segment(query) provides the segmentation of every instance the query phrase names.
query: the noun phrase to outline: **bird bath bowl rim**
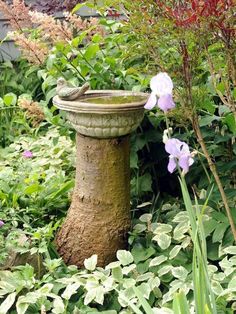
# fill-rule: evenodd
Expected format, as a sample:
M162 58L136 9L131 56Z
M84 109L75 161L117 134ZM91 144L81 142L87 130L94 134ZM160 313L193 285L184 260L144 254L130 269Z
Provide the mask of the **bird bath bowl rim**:
M143 109L144 105L147 101L149 94L141 92L137 92L121 90L88 90L85 94L81 96L76 100L71 101L69 100L63 100L58 96L54 96L53 101L54 105L61 110L78 113L84 112L102 114L119 112L126 111L133 111ZM125 97L127 96L137 97L137 101L133 101L125 103L120 103L122 104L116 103L106 104L89 102L89 99L95 98L110 97Z

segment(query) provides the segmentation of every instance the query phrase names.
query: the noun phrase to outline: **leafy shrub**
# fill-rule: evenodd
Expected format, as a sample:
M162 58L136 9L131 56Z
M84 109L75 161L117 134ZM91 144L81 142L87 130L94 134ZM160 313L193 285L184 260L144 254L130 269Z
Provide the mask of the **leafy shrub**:
M85 270L78 270L73 266L65 267L60 259L46 259L44 263L47 273L38 280L32 266L26 265L17 267L12 272L6 271L1 271L0 294L4 298L0 308L3 313L13 313L16 308L18 313L40 313L40 311L52 311L52 313L90 313L109 311L113 313L138 313L138 309L142 311L141 305L137 298L133 288L137 287L144 297L153 308L153 313L171 313L170 307L175 294L180 288L187 294L189 303L191 308L193 293L191 265L192 261L192 243L189 234L190 225L188 214L184 211L177 209L175 205L166 204L163 208L163 219L168 213L174 217L171 223L160 223L152 221L152 215L148 214L142 215L134 226L129 241L131 245L131 251L117 251L117 261L107 265L105 269L96 268L97 257L95 255L85 261ZM235 306L235 275L236 263L234 245L222 248L216 261L208 266L213 289L217 299L218 310L224 313L233 313ZM208 223L210 219L210 210L204 216L204 223ZM178 213L174 215L176 209ZM158 310L161 306L162 310Z

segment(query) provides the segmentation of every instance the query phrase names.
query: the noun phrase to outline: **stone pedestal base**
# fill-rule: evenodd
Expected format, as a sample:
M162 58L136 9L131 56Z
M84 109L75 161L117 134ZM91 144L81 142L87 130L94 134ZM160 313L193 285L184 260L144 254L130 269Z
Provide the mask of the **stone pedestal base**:
M130 187L129 164L129 136L127 136L111 139L98 139L84 136L77 134L77 155L76 180L72 203L69 210L65 221L57 235L56 240L57 248L59 253L62 257L66 264L72 264L82 267L84 260L94 254L98 254L98 265L103 266L115 260L117 250L127 248L127 234L130 228Z

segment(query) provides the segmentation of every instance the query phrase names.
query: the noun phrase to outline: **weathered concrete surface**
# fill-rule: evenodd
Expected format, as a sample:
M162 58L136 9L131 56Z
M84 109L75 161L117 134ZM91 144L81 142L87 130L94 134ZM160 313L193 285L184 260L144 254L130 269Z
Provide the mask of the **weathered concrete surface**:
M115 139L97 139L77 134L77 154L76 181L72 203L65 221L57 235L56 240L57 248L59 253L63 258L66 264L74 264L80 267L83 266L84 259L89 257L94 254L98 254L98 266L104 266L114 260L118 249L126 248L127 244L127 233L130 228L130 186L129 163L129 135Z

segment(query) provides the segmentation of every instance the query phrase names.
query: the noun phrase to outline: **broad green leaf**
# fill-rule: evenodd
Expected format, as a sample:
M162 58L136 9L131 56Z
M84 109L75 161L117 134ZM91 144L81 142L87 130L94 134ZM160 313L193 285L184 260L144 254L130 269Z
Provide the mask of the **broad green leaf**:
M132 255L129 251L123 250L118 250L116 256L117 254L117 259L120 261L123 266L129 265L129 264L133 263L134 260Z
M91 289L86 293L85 297L84 302L85 305L87 305L93 301L96 297L96 289Z
M231 113L227 115L224 119L224 123L226 123L230 131L234 134L236 134L236 118L233 113Z
M24 192L26 195L30 195L34 193L39 192L40 188L40 187L39 183L36 183L32 184L33 185L27 187Z
M125 278L122 283L123 283L123 287L127 289L132 287L135 286L136 282L137 281L131 278Z
M146 281L154 277L154 273L150 272L146 272L148 273L140 274L142 275L137 276L136 280L137 282Z
M156 266L157 266L166 261L167 259L167 257L163 255L161 255L156 257L150 261L149 267Z
M131 150L130 159L130 166L131 168L135 168L138 169L138 155L136 151Z
M236 246L230 246L228 247L227 247L223 249L224 253L235 255L236 255Z
M177 278L182 280L183 281L185 280L188 274L188 271L182 266L178 266L180 267L173 267L171 271L172 271L173 276Z
M157 241L158 244L162 250L165 250L170 246L171 242L171 237L169 235L162 233L164 234L161 234L154 236L152 240L155 241Z
M140 216L139 219L141 222L145 222L146 223L151 221L152 219L152 214L144 214Z
M115 261L117 262L113 262L109 264L104 268L106 269L111 269L119 267L121 264L121 262L119 261Z
M200 119L199 123L201 127L208 125L212 125L210 124L214 121L219 121L221 118L217 116L213 115L208 115L210 116L204 116L204 117Z
M117 268L113 268L112 271L112 276L117 282L121 282L123 278L123 275L121 267L115 267Z
M154 289L159 287L161 282L160 283L160 279L157 277L153 277L155 278L151 278L148 280L148 284L149 284L151 289L154 290Z
M87 270L91 271L95 270L97 264L97 260L98 256L97 255L93 255L89 258L84 260L84 265Z
M16 306L17 314L25 314L25 313L28 308L30 304L17 302Z
M96 294L95 301L99 304L103 305L104 299L104 293L105 295L104 290L105 289L101 286L100 286L96 288Z
M123 267L122 269L122 273L125 275L127 275L136 268L136 265L134 264L132 264L126 267Z
M178 241L182 240L186 235L184 234L187 233L189 231L190 227L189 222L185 222L187 223L179 223L175 228L173 234L173 238Z
M158 270L158 275L161 276L165 275L166 274L172 270L172 266L171 265L167 265L162 267Z
M65 310L65 307L63 302L61 298L59 297L58 297L54 299L53 304L53 308L52 313L59 314L63 314Z
M234 276L230 281L228 285L228 288L231 289L231 288L234 289L236 288L236 276Z
M144 232L147 228L145 224L136 224L133 229L134 229L135 232L140 233Z
M169 255L169 259L172 259L176 257L180 251L182 247L181 245L175 245L171 251L170 251Z
M94 58L99 50L100 50L99 44L90 44L86 50L84 54L84 56L86 60L90 60Z
M147 248L141 247L137 245L136 246L135 245L131 251L134 258L135 263L137 264L141 261L144 261L151 257L152 255L156 253L155 249L152 247L151 246Z
M229 226L229 224L227 223L218 223L215 229L212 237L212 241L213 243L218 242L220 242L222 240L225 233L225 232Z
M150 173L148 173L144 174L145 175L139 177L138 179L139 191L146 192L151 192L152 190L152 178Z
M65 290L62 295L62 299L63 298L67 300L69 300L70 299L72 295L76 293L81 284L79 283L72 283L68 285L67 286Z
M4 314L8 313L8 311L12 306L15 301L16 297L16 293L15 292L10 294L9 294L5 300L1 303L0 308L0 314Z
M212 291L215 293L213 294L220 295L224 290L218 281L211 280L213 281L211 281Z
M186 222L187 224L189 221L189 217L187 212L185 211L181 211L183 212L179 212L173 219L173 222L180 223Z
M162 233L170 233L172 230L173 229L171 225L167 224L163 224L159 223L158 222L157 227L154 231L155 232L153 233L158 235Z
M17 102L17 96L13 93L7 93L9 94L5 94L3 98L3 100L6 106L15 106Z

